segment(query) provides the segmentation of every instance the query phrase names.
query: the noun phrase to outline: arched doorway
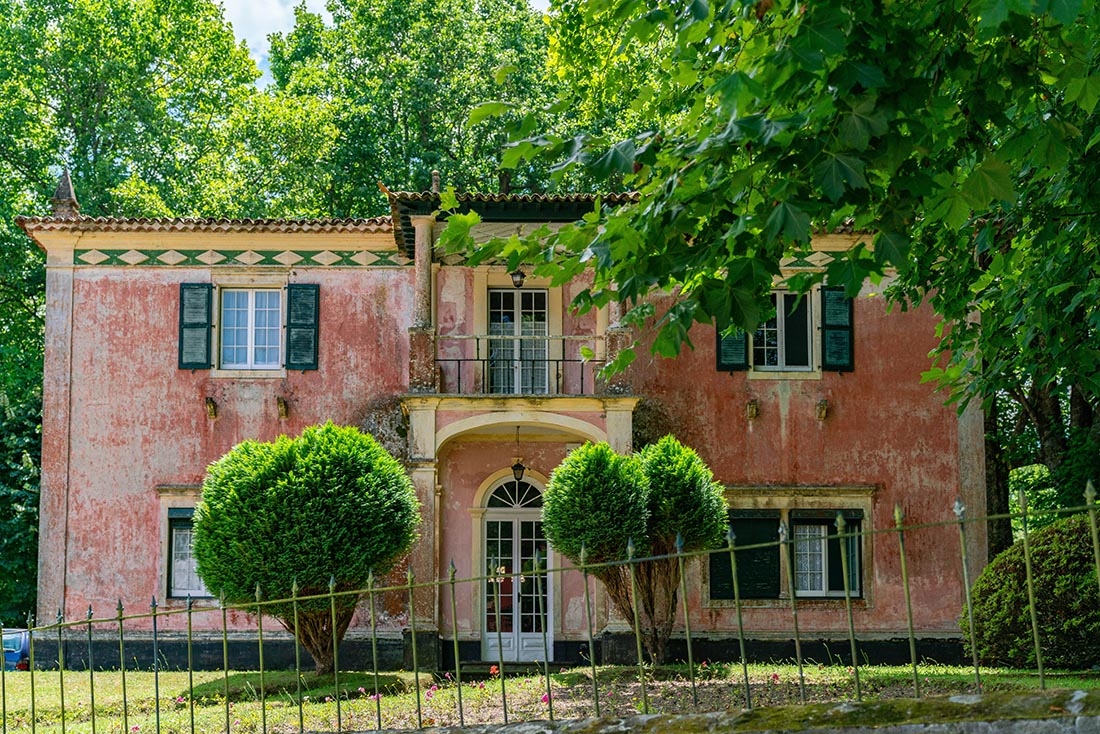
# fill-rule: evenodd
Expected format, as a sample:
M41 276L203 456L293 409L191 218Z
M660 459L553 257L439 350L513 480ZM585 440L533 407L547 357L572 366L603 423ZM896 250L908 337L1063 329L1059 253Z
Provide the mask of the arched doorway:
M547 632L547 642L552 652L552 609L551 576L544 571L549 566L549 546L543 534L541 519L542 491L530 481L510 479L499 483L487 496L483 521L485 572L490 578L483 584L482 655L484 660L528 661L544 659L543 630ZM536 577L534 573L536 549L540 555L543 572Z

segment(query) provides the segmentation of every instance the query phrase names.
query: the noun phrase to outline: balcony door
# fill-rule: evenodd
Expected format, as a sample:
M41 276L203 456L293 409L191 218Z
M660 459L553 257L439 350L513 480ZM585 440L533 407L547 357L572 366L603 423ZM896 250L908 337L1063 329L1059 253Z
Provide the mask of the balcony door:
M548 360L548 295L546 290L524 289L490 289L489 294L489 329L488 392L496 394L544 394L548 392L549 377Z
M550 590L551 578L546 572L549 562L548 544L543 534L541 518L542 495L539 489L528 482L509 480L499 485L489 497L484 518L484 555L487 578L483 588L485 596L482 647L483 660L530 661L545 659L543 629L547 631L546 644L553 650L552 628L547 621L553 618L550 606L553 596ZM539 555L541 572L535 575L536 549Z

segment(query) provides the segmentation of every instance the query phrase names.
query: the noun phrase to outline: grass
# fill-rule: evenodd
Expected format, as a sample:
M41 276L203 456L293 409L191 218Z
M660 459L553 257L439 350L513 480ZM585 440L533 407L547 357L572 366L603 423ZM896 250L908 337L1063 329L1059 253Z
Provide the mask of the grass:
M257 672L230 672L228 699L225 694L226 679L221 672L195 672L193 690L186 672L162 672L157 679L148 672L127 672L125 708L121 676L116 670L94 674L95 732L151 734L159 730L164 734L191 732L192 714L196 732L225 732L227 723L232 733L297 732L300 724L308 731L335 731L339 728L360 731L377 728L379 711L383 728L409 728L458 724L459 688L452 679L422 675L418 685L411 672L379 674L380 699L374 700L374 677L371 673L341 671L339 713L332 676L302 675L300 702L294 672L265 672L262 689ZM666 666L647 670L645 695L633 667L599 667L597 683L601 714L619 716L643 712L647 699L651 713L739 710L745 706L740 665L703 663L696 666L695 706L688 666ZM547 719L552 702L555 718L581 718L595 715L591 671L584 667L552 672L549 697L544 676L507 676L504 686L509 721ZM88 673L39 671L34 674L34 704L37 733L61 732L63 690L66 734L92 733L92 691ZM753 704L757 708L799 703L799 670L790 664L757 664L748 667ZM464 723L504 722L500 677L464 678L461 690ZM850 668L809 663L804 667L807 701L832 702L855 699L855 674ZM913 697L912 669L906 666L864 666L859 671L864 700ZM18 672L5 674L4 714L7 732L31 731L31 674ZM922 696L939 696L974 692L972 669L930 664L918 668ZM984 669L983 692L1037 690L1039 682L1035 672L1006 669ZM1100 689L1100 673L1047 672L1048 687Z

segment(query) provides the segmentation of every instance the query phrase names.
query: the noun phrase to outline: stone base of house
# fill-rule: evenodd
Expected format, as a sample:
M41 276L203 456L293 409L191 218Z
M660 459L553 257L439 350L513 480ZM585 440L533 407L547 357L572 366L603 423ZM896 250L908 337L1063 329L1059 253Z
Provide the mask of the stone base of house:
M190 646L191 667L195 670L221 670L227 656L231 670L255 670L259 668L259 648L255 635L236 633L224 642L220 635L195 635ZM150 634L126 637L124 655L126 670L152 670L155 656L161 670L187 670L189 649L186 638L172 634L158 638L155 646ZM419 668L424 671L446 671L455 669L453 640L443 639L435 631L418 631L416 643ZM857 653L861 663L904 665L910 663L909 639L884 637L857 641ZM622 632L605 632L593 643L597 663L631 665L637 662L634 635ZM377 638L378 667L382 670L413 670L412 637L407 630L403 634ZM822 639L807 638L801 641L802 658L808 664L851 664L850 644L846 638ZM917 655L923 660L946 664L968 664L961 638L945 637L925 637L917 640ZM695 636L692 648L695 662L727 662L741 659L738 639ZM755 663L795 660L796 652L793 639L746 639L746 657ZM339 665L342 670L372 670L374 653L370 638L357 635L343 639L339 649ZM264 639L263 660L265 670L294 670L296 648L292 639L284 635ZM588 665L588 641L554 641L552 653L552 667ZM90 647L90 662L95 669L119 669L120 663L118 638L94 637ZM88 670L89 644L86 638L68 637L63 640L64 667L69 670ZM58 639L36 636L34 650L36 669L58 668ZM481 643L477 640L459 640L458 651L462 665L497 662L481 660ZM667 661L687 661L686 639L673 637L667 648ZM313 670L312 657L301 647L299 651L302 670Z
M908 638L883 637L874 639L857 639L857 653L860 663L903 665L911 662ZM851 647L848 638L825 639L806 637L801 640L802 659L805 663L851 665ZM965 654L962 639L958 637L926 637L915 640L918 659L945 664L967 665L971 659ZM718 638L693 636L692 649L695 663L740 661L740 644L735 636ZM596 659L603 664L637 664L637 650L634 635L629 633L607 632L601 636ZM745 654L749 662L760 663L797 660L794 639L746 639ZM667 661L687 661L687 642L683 637L669 640L666 656Z

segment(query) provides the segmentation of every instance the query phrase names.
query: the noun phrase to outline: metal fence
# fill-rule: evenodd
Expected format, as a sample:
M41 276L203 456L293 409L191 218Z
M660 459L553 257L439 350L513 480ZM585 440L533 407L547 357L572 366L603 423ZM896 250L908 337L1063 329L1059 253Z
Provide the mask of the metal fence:
M161 679L168 674L157 647L162 643L161 623L169 616L182 615L186 617L186 641L187 665L185 670L173 672L177 676L186 672L188 695L173 699L173 707L186 706L189 716L169 727L164 727L164 731L211 731L209 723L196 729L196 704L193 656L193 620L196 615L220 615L222 664L219 672L223 694L214 704L224 708L224 721L220 721L216 730L225 732L268 731L269 700L263 677L273 674L264 665L264 608L275 604L290 605L296 622L300 603L326 599L331 609L333 630L335 626L337 599L353 595L363 595L370 620L371 665L367 673L373 679L373 691L360 686L357 691L373 704L373 722L378 729L382 729L383 689L381 685L378 649L378 618L375 601L382 595L397 593L408 599L408 625L412 647L411 658L417 727L424 727L444 723L425 715L420 703L437 688L428 689L422 681L421 672L431 672L454 688L453 722L464 726L468 721L463 699L463 676L471 673L471 665L460 660L458 635L452 633L453 640L443 644L453 644L454 666L447 670L421 671L421 656L417 654L417 620L413 603L413 593L419 589L441 587L444 614L449 615L452 631L458 630L457 589L471 586L478 593L487 588L496 588L497 635L501 627L499 620L500 573L458 580L452 561L447 579L418 582L409 570L403 585L379 586L372 577L365 589L338 593L330 585L330 593L317 596L293 596L287 599L269 600L263 598L258 588L255 602L240 605L224 604L213 607L199 607L189 597L185 609L160 610L154 598L149 613L127 614L120 603L113 616L95 617L90 607L85 618L78 620L63 620L59 612L55 623L31 626L29 671L15 673L0 670L0 714L3 718L2 731L6 734L9 728L34 732L41 728L57 729L66 734L66 721L70 730L97 732L97 718L111 722L99 728L105 731L118 731L120 726L122 734L137 734L142 728L131 721L150 721L158 734L162 731ZM863 695L860 678L861 663L857 650L858 633L854 620L852 601L853 595L847 571L850 563L847 538L886 534L896 536L907 614L909 655L912 672L912 695L922 698L921 669L926 663L918 657L909 574L907 564L906 538L914 533L931 528L955 526L958 532L961 573L968 615L964 623L970 642L974 641L975 631L970 592L972 582L968 568L967 532L977 523L1008 519L1019 520L1026 567L1026 580L1035 657L1040 688L1046 688L1046 683L1040 627L1036 610L1035 583L1033 578L1030 525L1038 516L1048 514L1028 510L1026 500L1021 494L1021 511L1013 514L974 518L968 517L962 504L956 501L952 515L940 522L906 525L900 506L894 509L894 527L849 532L844 517L838 513L835 523L843 567L844 595L851 669L854 680L854 698L861 699ZM649 713L651 688L655 685L652 666L645 660L638 611L636 574L639 564L649 560L675 559L680 571L679 601L683 636L686 643L686 667L694 710L699 708L698 679L700 668L696 663L690 617L685 606L688 598L683 564L692 558L705 556L716 551L679 552L669 556L636 558L631 544L624 560L613 564L588 564L583 561L577 566L547 568L541 555L536 552L533 579L538 588L534 598L542 600L543 574L581 574L584 578L584 608L587 631L587 662L591 669L586 676L591 698L590 712L598 716L602 714L600 680L596 665L596 640L589 577L604 566L622 565L628 567L635 612L631 620L636 652L636 680L641 696L638 707L641 712ZM258 668L248 669L258 674L259 721L245 726L234 718L230 689L230 671L239 670L230 654L230 629L226 614L232 610L239 610L255 616L255 636L252 640L258 651ZM746 643L746 632L742 617L743 602L739 589L736 551L773 547L790 554L796 542L787 526L781 522L778 537L774 542L751 545L738 545L731 526L723 553L729 554L737 627L739 658L731 669L737 671L733 684L726 687L728 697L725 706L752 708L754 703L754 689L750 682ZM128 627L138 621L151 624L152 668L154 699L151 712L145 703L139 712L127 694L128 659L125 651ZM800 629L798 616L800 604L807 600L795 593L793 574L788 574L787 603L789 607L790 632L794 645L794 663L797 667L798 699L804 703L807 699L805 668L802 643L809 630ZM301 647L294 641L295 691L285 691L278 705L284 708L288 705L297 707L297 725L291 730L306 731L303 707L308 701L302 690L303 675ZM510 714L506 677L528 665L506 661L502 652L493 666L490 687L499 687L500 723L508 723ZM1090 482L1085 495L1086 502L1082 507L1051 511L1057 514L1086 512L1090 522L1094 564L1100 585L1100 539L1098 539L1096 493ZM549 661L551 657L546 623L542 625L543 658L538 664L540 685L545 687L545 713L552 721L555 717L555 698ZM41 684L36 688L35 676L51 676L51 686L56 682L60 711L59 720L46 720L36 708L36 694L41 695ZM347 730L343 708L351 703L341 692L341 674L349 675L350 671L340 667L339 646L334 646L334 669L332 675L335 711L335 720L332 727L337 732ZM96 705L97 677L113 676L112 681L121 681L121 707L117 703ZM104 661L101 655L94 657L94 636L101 641L105 629L117 638L118 656ZM56 661L56 671L45 672L35 660L35 646L55 641L57 645L57 659L49 661L50 668ZM16 701L11 698L9 680L13 676L29 677L28 701ZM87 700L66 701L67 682L75 678L81 678L80 691L87 682ZM74 645L86 646L81 660L82 670L67 669L64 653ZM982 671L979 664L976 644L971 643L974 691L982 690ZM18 721L8 719L15 708L23 712ZM546 611L540 602L538 613L541 617ZM131 661L131 676L135 672ZM511 719L517 718L513 710Z

